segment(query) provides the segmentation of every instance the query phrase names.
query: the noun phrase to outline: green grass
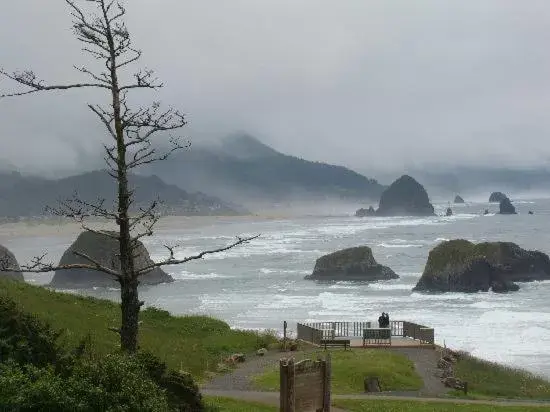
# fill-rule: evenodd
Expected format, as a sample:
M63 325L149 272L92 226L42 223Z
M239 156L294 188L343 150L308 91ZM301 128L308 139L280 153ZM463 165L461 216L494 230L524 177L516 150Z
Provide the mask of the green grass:
M236 400L236 399L220 397L205 397L206 403L210 408L209 412L271 412L275 412L279 411L279 408L255 402Z
M260 335L254 332L232 330L225 322L204 316L188 316L180 317L172 316L166 311L155 309L148 309L141 312L140 317L142 323L140 327L139 344L141 349L150 351L158 356L174 369L187 371L197 378L202 378L207 370L215 370L221 359L232 353L239 352L247 353L273 342L274 338L268 335ZM120 305L110 301L55 292L42 287L33 286L25 283L6 280L0 280L0 294L5 294L15 301L25 310L36 315L50 324L53 328L64 331L61 340L68 347L75 347L86 335L91 335L94 349L98 354L106 354L119 349L119 336L107 328L120 325Z
M368 376L375 376L379 377L383 391L394 390L404 391L421 389L423 382L416 372L413 363L403 355L380 349L362 349L360 350L331 350L332 360L332 388L334 394L355 394L364 392L364 378ZM255 377L254 382L258 389L273 391L279 391L279 371L278 367ZM307 354L307 358L316 359L320 356L324 358L324 352L320 351Z
M541 412L548 409L548 406L535 407L517 406L485 405L479 404L466 404L439 402L425 402L419 401L389 400L335 400L332 405L353 412L447 412Z
M455 365L455 375L462 380L468 382L468 396L475 398L517 398L540 399L550 399L550 382L544 379L534 375L529 372L482 360L465 354ZM463 396L462 392L452 392L458 396Z

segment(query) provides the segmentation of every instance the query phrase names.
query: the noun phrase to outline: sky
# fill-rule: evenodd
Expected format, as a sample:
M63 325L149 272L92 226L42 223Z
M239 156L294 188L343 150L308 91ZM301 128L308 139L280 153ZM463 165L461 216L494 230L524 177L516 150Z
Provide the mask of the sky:
M550 101L550 2L546 0L382 0L378 1L272 0L127 0L127 23L136 46L144 52L140 67L154 68L166 87L158 92L139 92L132 99L143 104L158 100L187 112L189 123L182 134L196 144L240 131L248 132L278 150L312 160L343 164L361 171L399 171L411 167L453 166L526 167L545 166L549 163ZM12 165L24 171L45 172L93 167L106 132L85 105L109 101L102 91L82 90L0 100L0 167ZM31 68L50 84L83 80L73 67L91 63L70 31L71 18L64 0L18 0L0 15L0 67L11 70ZM0 80L0 91L12 91L16 86L8 80Z

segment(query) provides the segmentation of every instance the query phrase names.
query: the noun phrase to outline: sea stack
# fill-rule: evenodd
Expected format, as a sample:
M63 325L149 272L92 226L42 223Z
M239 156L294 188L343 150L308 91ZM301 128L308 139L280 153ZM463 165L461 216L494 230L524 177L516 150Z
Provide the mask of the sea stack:
M84 258L75 254L75 251L85 254L108 268L120 270L120 262L118 258L119 248L118 240L110 236L115 232L98 233L86 231L81 233L73 243L65 252L58 265L79 264L89 264L90 262ZM57 270L49 286L57 288L80 288L103 287L115 287L119 286L111 275L96 270L82 269ZM156 268L140 277L140 284L153 285L173 281L172 277L159 268ZM153 263L148 252L142 242L138 242L137 248L134 252L136 256L133 261L137 270Z
M503 200L508 198L508 196L501 192L492 192L489 198L489 202L492 203L499 203Z
M17 271L21 269L13 253L4 246L0 245L0 266L4 269L13 269ZM0 278L4 279L7 278L14 280L20 281L24 281L24 277L21 272L7 271L0 271Z
M464 199L459 195L456 195L454 199L454 203L457 204L461 204L465 203Z
M504 198L506 199L501 200L499 206L499 213L502 214L506 214L508 215L513 214L517 214L517 213L509 198Z
M386 266L381 265L377 263L373 256L371 248L366 246L343 249L323 256L317 259L312 275L305 276L305 279L333 281L374 281L395 279L400 278L393 270Z
M375 214L378 216L435 216L434 208L430 201L427 193L423 186L410 176L404 175L395 181L383 192L379 203L379 207Z
M511 242L487 242L477 244L461 239L442 242L430 251L423 274L413 290L427 292L472 292L492 290L496 292L516 291L520 288L513 282L526 282L550 279L550 260L547 254L537 251L528 251Z
M362 208L358 209L355 213L355 216L358 217L375 216L376 214L376 212L372 206L371 205L368 209Z

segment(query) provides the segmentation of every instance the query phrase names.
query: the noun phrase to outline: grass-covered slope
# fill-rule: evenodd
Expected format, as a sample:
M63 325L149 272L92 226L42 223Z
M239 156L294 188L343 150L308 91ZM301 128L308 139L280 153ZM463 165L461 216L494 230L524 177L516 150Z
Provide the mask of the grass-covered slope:
M332 358L332 388L334 394L356 394L364 392L364 380L366 376L379 376L382 391L400 390L398 391L417 390L422 387L422 380L415 370L414 364L403 355L384 350L370 349L359 349L357 350L342 350L330 351ZM254 380L258 389L270 391L279 391L279 371L278 367L257 376ZM305 356L310 359L316 359L325 355L322 350L317 353L309 353Z
M464 355L458 360L455 366L455 375L463 381L468 382L468 395L472 397L493 398L514 398L541 399L550 400L550 382L527 371L509 367L499 364L483 360L468 355ZM462 396L462 392L456 392L457 395Z
M204 316L189 316L181 317L171 316L168 312L154 309L143 310L140 316L141 321L139 341L140 348L151 352L159 357L172 368L189 372L197 378L201 378L207 370L214 370L221 358L235 352L250 352L271 342L272 338L267 335L259 335L253 332L232 330L225 322ZM65 346L74 347L87 335L91 335L94 350L101 354L111 353L119 348L119 336L107 328L120 326L120 306L110 301L55 292L21 282L0 279L0 293L9 296L25 310L36 315L47 322L55 329L64 331L61 340Z

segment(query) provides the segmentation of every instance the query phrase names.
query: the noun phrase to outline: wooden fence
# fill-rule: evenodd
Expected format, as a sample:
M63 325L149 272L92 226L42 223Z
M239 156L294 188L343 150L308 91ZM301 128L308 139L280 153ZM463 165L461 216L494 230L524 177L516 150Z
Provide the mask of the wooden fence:
M295 363L293 358L280 360L280 412L330 412L331 394L331 359L328 353L325 360L320 359L316 361L308 359Z
M297 339L313 343L319 345L323 338L323 334L322 330L313 327L305 324L297 323Z
M404 321L403 324L403 337L410 337L416 340L419 340L423 344L434 344L434 329L421 325L410 322Z

